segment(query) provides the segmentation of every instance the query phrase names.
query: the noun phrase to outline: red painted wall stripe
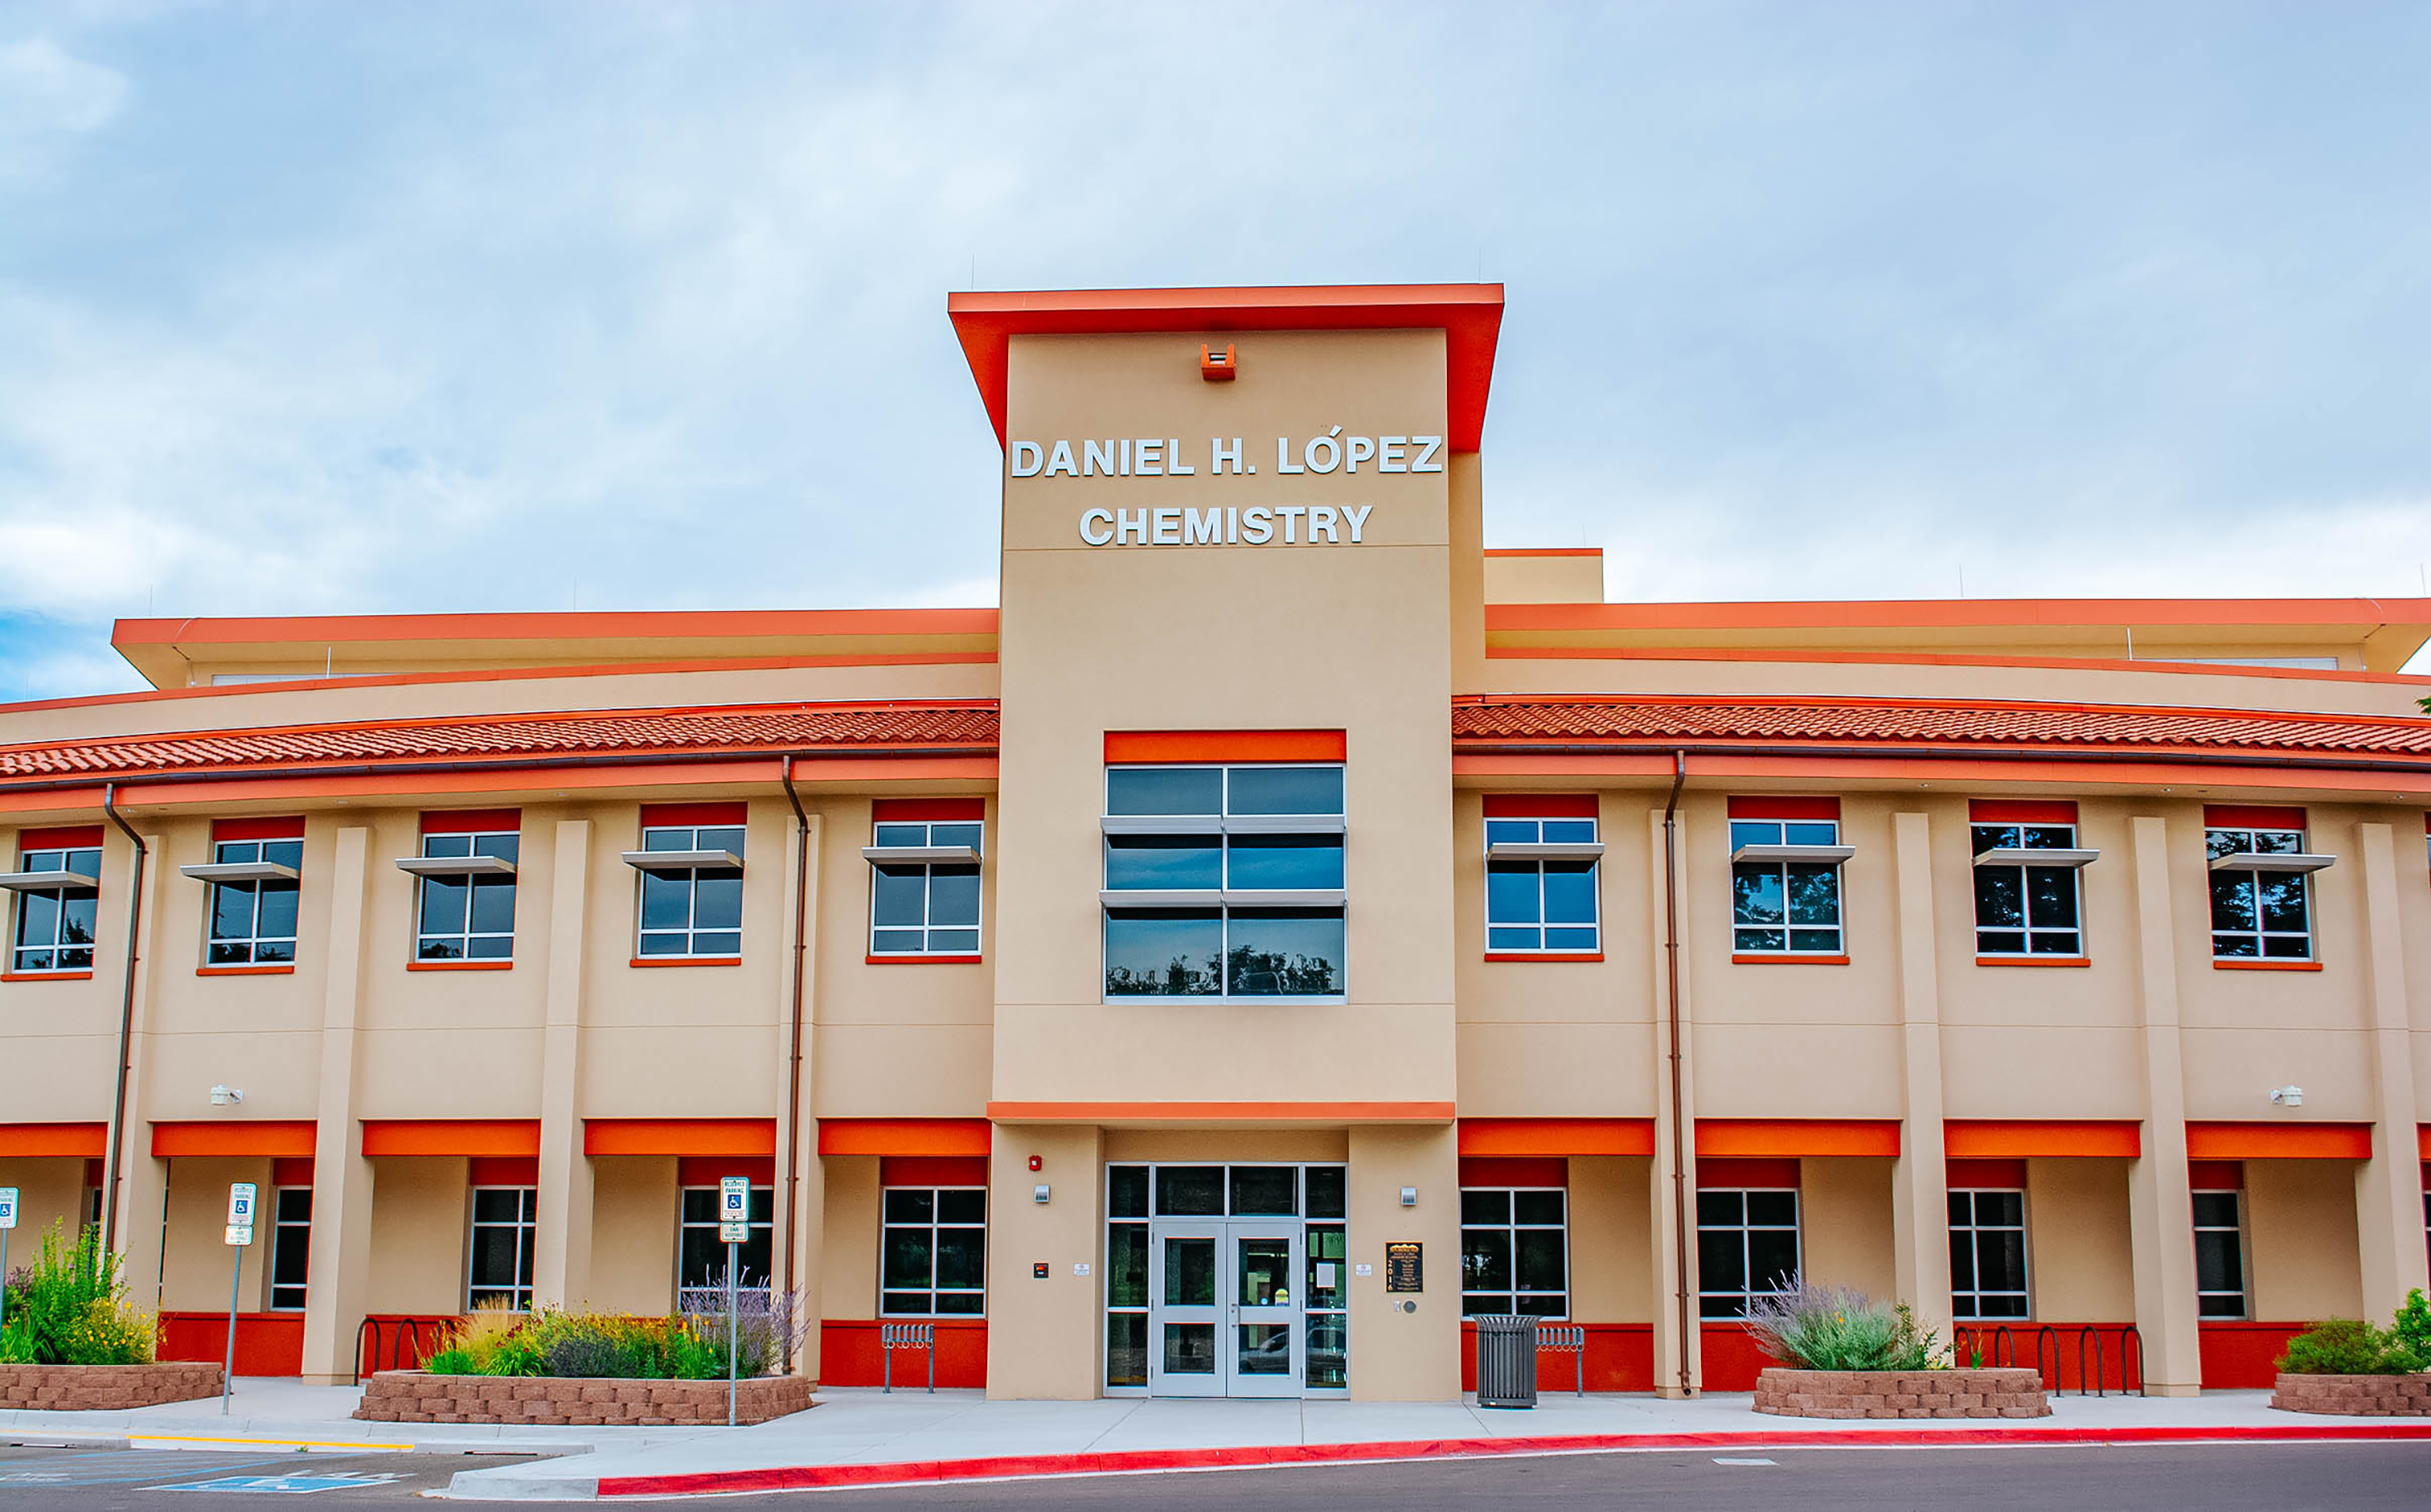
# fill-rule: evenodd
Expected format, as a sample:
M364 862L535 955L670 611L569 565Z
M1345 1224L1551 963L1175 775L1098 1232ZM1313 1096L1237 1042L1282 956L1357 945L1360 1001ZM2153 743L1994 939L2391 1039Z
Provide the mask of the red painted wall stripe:
M91 848L103 845L104 829L99 825L89 825L21 830L18 834L19 852L56 849Z
M300 815L217 819L212 822L211 838L213 843L264 840L283 840L301 839L305 832L305 818Z
M1599 816L1599 798L1594 794L1523 795L1496 793L1484 796L1484 815L1487 817L1541 818L1595 818Z
M1836 820L1841 813L1838 798L1768 796L1733 796L1727 799L1728 817L1735 819L1767 820Z
M665 827L729 826L745 824L747 819L747 804L743 802L699 802L695 803L647 804L641 807L641 824L643 828Z
M2207 827L2223 828L2302 829L2305 828L2305 809L2299 807L2205 804L2205 822Z
M520 810L511 808L501 809L424 812L420 817L420 832L424 834L451 834L507 832L519 832L521 827Z
M873 822L978 822L983 819L985 799L979 798L880 798L873 801Z
M2069 825L2077 824L2078 807L2074 801L1971 799L1970 803L1970 819L1975 823Z

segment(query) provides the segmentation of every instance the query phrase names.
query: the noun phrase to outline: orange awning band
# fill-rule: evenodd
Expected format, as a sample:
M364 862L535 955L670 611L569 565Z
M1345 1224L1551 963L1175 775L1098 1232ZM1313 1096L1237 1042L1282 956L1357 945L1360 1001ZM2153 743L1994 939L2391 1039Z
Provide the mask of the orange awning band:
M161 1158L196 1157L310 1157L315 1154L316 1126L314 1121L234 1120L224 1122L157 1122L152 1125L152 1155Z
M777 1149L775 1119L586 1119L584 1133L585 1155L773 1156Z
M1696 1125L1696 1155L1723 1157L1896 1156L1901 1151L1900 1124L1894 1120L1792 1119L1698 1119Z
M1644 1118L1463 1118L1458 1122L1458 1152L1462 1157L1618 1156L1651 1156L1654 1151L1654 1121Z
M2189 1122L2187 1126L2188 1153L2190 1160L2315 1159L2369 1159L2372 1154L2372 1125L2361 1123L2221 1122Z
M2103 1156L2135 1158L2140 1155L2140 1124L2128 1120L2018 1120L1950 1119L1944 1123L1945 1156L1950 1159L1997 1159L2028 1157Z
M362 1127L362 1153L368 1157L416 1156L509 1157L536 1157L540 1151L540 1123L537 1119L475 1120L365 1120Z
M105 1158L109 1125L99 1122L88 1123L32 1123L0 1124L0 1156L29 1158L81 1157Z
M986 1157L990 1151L991 1126L985 1118L843 1118L818 1120L818 1150L821 1155L852 1155L891 1157Z

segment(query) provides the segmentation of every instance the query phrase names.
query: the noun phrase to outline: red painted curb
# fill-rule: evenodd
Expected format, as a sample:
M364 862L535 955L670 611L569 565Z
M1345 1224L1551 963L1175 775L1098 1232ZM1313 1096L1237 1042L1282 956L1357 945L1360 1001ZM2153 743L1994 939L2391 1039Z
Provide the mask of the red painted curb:
M1968 1446L1971 1447L2249 1441L2275 1442L2431 1441L2431 1422L2423 1423L2118 1428L2005 1427L1666 1434L1560 1436L1520 1438L1395 1441L985 1457L973 1459L789 1467L599 1479L597 1497L661 1497L970 1480L1615 1451Z

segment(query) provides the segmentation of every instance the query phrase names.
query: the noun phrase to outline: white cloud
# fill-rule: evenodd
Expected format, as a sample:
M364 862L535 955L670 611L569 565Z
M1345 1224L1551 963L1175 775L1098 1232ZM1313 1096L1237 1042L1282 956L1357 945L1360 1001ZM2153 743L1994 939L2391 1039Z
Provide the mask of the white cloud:
M127 78L112 69L73 57L46 37L38 36L12 42L0 42L0 176L25 176L44 164L58 138L98 130L120 113L129 91Z

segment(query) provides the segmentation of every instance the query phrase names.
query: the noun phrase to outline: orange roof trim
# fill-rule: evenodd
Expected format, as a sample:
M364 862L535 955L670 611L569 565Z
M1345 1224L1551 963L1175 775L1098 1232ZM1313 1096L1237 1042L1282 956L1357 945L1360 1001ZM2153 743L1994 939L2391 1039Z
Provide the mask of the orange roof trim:
M850 1155L893 1157L986 1157L991 1150L991 1124L983 1118L825 1118L818 1120L818 1152L822 1155Z
M1000 445L1005 443L1010 342L1017 334L1206 333L1304 330L1443 329L1447 337L1447 419L1450 447L1458 453L1479 450L1504 299L1501 284L1325 286L964 293L948 295L947 311Z

